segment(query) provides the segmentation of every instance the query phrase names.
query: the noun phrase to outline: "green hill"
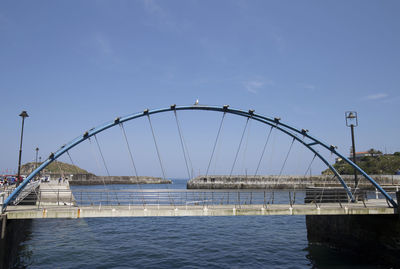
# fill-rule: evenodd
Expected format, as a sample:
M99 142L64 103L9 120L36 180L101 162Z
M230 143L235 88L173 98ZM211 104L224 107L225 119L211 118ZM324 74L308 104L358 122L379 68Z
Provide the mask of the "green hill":
M42 173L50 173L63 174L61 173L68 174L89 174L89 172L77 166L70 164L57 161L55 161L49 165L43 170L42 169ZM21 167L21 174L27 174L31 173L34 169L40 165L42 164L40 163L28 162L30 163L23 164Z
M374 156L366 156L357 161L357 165L362 169L368 174L375 175L383 174L390 175L396 174L396 172L400 170L400 152L396 152L393 154L389 154ZM341 174L354 174L354 169L348 164L342 160L337 162L332 166ZM328 169L324 171L323 170L322 174L332 174L332 172Z

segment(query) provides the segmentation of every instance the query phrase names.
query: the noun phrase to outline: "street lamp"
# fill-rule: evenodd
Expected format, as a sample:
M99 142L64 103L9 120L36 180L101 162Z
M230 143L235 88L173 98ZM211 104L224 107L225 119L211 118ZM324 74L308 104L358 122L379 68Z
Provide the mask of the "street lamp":
M357 111L348 111L346 113L345 111L346 126L350 127L351 129L352 145L352 149L353 161L355 165L356 163L355 144L354 137L354 127L357 127L358 125ZM355 184L355 188L357 188L358 184L357 174L357 170L355 168L354 170Z
M23 135L24 123L24 119L29 116L26 111L22 111L20 115L18 116L22 117L22 121L21 136L20 142L19 157L18 167L17 180L17 185L19 185L20 179L20 171L21 163L22 147Z
M37 168L38 164L38 153L39 149L38 147L34 150L36 151L35 166L35 170Z
M35 166L35 169L37 169L38 165L38 154L39 148L38 147L35 149L36 151Z

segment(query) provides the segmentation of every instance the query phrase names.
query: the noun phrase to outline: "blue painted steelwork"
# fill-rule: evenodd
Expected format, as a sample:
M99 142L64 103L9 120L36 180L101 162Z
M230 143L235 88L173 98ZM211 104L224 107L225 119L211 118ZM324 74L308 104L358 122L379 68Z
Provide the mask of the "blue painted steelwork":
M339 153L334 146L327 144L308 134L308 130L302 129L301 130L281 122L279 118L270 118L254 113L254 110L245 111L236 109L232 109L226 105L222 107L196 105L190 106L181 106L179 107L174 105L169 108L150 110L147 109L141 112L123 117L119 117L112 121L91 129L62 147L54 153L51 153L48 159L44 162L27 177L10 195L4 202L2 209L3 212L9 204L13 201L27 184L42 170L59 157L72 148L89 138L101 132L121 123L149 115L161 113L169 111L190 110L197 110L214 111L228 113L253 119L268 125L288 135L305 146L308 149L316 155L321 161L325 163L338 179L346 191L351 201L356 202L350 189L335 168L320 154L312 147L318 145L323 147L344 160L362 174L389 202L393 207L397 207L397 203L390 197L386 191L359 167L350 160ZM304 142L304 137L306 137L314 142L308 143Z

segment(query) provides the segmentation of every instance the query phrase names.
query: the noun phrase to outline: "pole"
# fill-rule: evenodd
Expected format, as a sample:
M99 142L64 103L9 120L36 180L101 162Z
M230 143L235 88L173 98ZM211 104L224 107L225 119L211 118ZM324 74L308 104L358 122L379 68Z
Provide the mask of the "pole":
M6 230L7 218L7 214L2 214L4 215L1 215L2 222L1 235L1 239L3 240L5 238L6 234Z
M355 165L356 163L355 145L354 134L354 126L355 125L351 124L351 131L352 141L352 145L353 161ZM354 169L354 177L355 183L355 187L356 189L358 185L357 172L357 171L358 170Z
M22 117L22 121L21 136L20 142L19 157L18 167L17 180L17 185L19 185L20 177L21 160L22 150L23 134L24 125L24 121L25 117Z
M38 147L35 149L36 151L35 166L35 169L37 169L38 165L38 154L39 148Z
M35 166L35 170L38 166L38 153L39 149L37 146L36 151Z

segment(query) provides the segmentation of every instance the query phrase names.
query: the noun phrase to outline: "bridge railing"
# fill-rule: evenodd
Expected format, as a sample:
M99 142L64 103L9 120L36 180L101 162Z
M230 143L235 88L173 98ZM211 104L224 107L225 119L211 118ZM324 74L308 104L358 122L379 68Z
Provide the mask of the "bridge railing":
M18 204L22 201L24 201L29 195L33 195L31 196L35 197L35 192L37 192L37 190L40 184L40 181L32 181L21 191L17 197L13 202L13 204L17 205Z
M38 190L39 184L40 186L40 181L32 181L19 193L15 199L12 204L15 205L19 204L22 201L26 200L30 200L33 198L26 198L31 195L33 196L31 197L36 197L36 194ZM15 191L16 185L11 185L9 186L3 186L0 190L0 196L3 198L0 198L0 204L2 204L9 195Z
M101 208L103 206L152 206L156 205L163 206L219 206L223 205L237 207L249 205L259 205L265 207L276 205L285 205L289 207L308 204L318 207L322 207L327 203L336 205L342 207L351 202L343 189L338 188L329 190L314 189L285 190L163 190L159 189L139 190L95 190L77 189L72 192L68 190L42 190L36 192L36 197L26 197L23 204L33 205L39 209L54 207L85 207L89 206ZM358 203L366 207L373 201L388 207L391 206L380 192L370 191L358 191L357 197ZM393 197L395 197L395 192L388 192Z

